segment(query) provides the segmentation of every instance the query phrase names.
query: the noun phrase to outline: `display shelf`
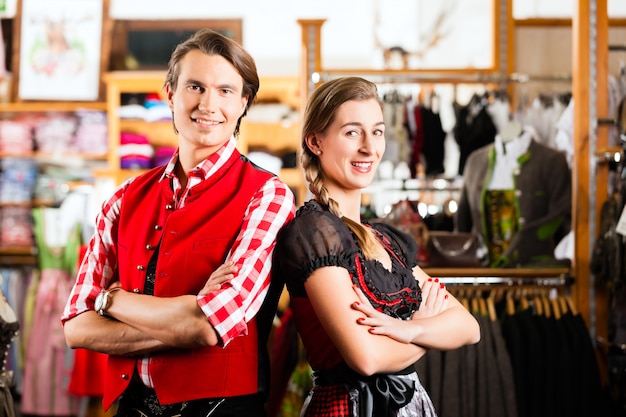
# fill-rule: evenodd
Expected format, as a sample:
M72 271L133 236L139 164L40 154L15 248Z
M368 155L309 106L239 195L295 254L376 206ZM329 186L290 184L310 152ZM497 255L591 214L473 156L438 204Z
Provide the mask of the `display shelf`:
M19 119L23 116L34 116L54 114L75 114L82 111L90 111L105 112L107 108L106 102L75 102L53 101L21 101L17 102L0 102L0 119L5 120ZM28 152L0 152L0 159L16 158L31 159L40 166L46 164L66 165L70 163L87 163L90 167L105 164L108 159L108 153L72 152L61 151L57 152L49 152L32 151ZM9 266L36 265L36 246L0 246L0 265ZM46 200L33 199L28 201L18 202L0 202L0 208L6 208L15 207L29 209L37 207L53 207L57 202Z
M69 152L61 152L57 153L41 152L18 153L6 152L0 152L0 158L27 158L34 159L38 161L50 161L54 162L55 160L62 161L66 161L69 159L94 160L96 161L101 160L107 160L107 154L101 154Z
M150 143L154 146L178 146L178 140L173 128L172 121L168 120L152 121L152 122L139 119L120 119L120 131L129 132L140 133L148 137Z
M78 110L96 110L105 111L108 105L104 102L60 102L30 101L28 102L20 102L0 103L0 112L3 113L38 112L74 112Z
M122 94L129 93L143 94L148 93L162 94L165 71L113 71L103 75L106 88L106 99L108 119L108 169L96 171L95 175L111 177L117 185L132 176L138 175L140 171L121 169L119 150L120 142L120 133L125 130L144 134L150 139L149 133L161 129L153 129L158 125L141 120L133 120L121 119L118 114L122 101ZM171 129L170 122L170 133L175 137Z

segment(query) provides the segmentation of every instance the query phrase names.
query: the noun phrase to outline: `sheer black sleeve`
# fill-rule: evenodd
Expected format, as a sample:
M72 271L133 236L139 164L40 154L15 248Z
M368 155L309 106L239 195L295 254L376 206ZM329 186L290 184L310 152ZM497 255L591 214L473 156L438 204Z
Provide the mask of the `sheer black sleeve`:
M318 268L328 266L338 266L346 268L349 272L353 272L354 266L354 259L358 251L355 245L350 231L343 221L327 211L323 211L305 206L299 210L298 215L279 232L273 258L272 272L274 279L280 279L285 282L292 296L304 296L304 282Z

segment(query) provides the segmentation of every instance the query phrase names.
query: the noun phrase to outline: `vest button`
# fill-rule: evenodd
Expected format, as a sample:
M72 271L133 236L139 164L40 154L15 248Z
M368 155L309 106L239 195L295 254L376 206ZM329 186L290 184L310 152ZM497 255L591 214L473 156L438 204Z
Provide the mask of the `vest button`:
M141 271L144 270L144 266L140 265L137 265L136 269Z
M121 377L123 380L127 380L129 379L129 375L127 374L122 374Z
M162 226L158 225L155 225L154 228L154 230L162 230Z
M140 289L138 288L134 288L133 291L133 293L137 293L136 294L140 293Z
M173 210L173 205L169 204L168 203L165 207L166 210Z
M146 247L147 250L154 250L154 246L153 246L149 244L147 244Z

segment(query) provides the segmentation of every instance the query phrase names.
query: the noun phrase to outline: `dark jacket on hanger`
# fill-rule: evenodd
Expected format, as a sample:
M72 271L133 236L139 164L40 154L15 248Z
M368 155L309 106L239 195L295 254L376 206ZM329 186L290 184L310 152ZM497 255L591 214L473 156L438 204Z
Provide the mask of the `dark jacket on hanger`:
M571 173L565 155L561 152L532 140L526 152L518 159L519 167L514 173L515 195L520 227L500 260L490 260L491 265L498 261L498 266L505 267L557 265L561 263L554 259L554 250L559 241L567 234L571 226ZM470 154L465 169L462 192L456 217L456 229L462 232L474 232L483 237L487 236L486 226L485 195L494 170L496 154L494 144L490 144Z

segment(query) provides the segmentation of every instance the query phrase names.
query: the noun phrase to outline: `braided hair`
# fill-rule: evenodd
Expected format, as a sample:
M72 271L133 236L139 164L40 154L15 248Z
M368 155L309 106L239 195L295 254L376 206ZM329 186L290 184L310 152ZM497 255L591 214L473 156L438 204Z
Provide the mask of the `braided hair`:
M363 101L373 99L377 100L382 109L382 103L375 84L360 77L343 77L326 82L316 88L308 99L304 114L301 138L301 151L300 158L305 177L309 185L309 190L319 203L341 219L349 227L356 237L363 253L367 259L374 259L379 251L380 246L371 229L342 215L338 203L331 198L325 185L325 178L319 158L307 145L307 138L316 133L323 132L334 122L337 110L343 103L354 100Z

